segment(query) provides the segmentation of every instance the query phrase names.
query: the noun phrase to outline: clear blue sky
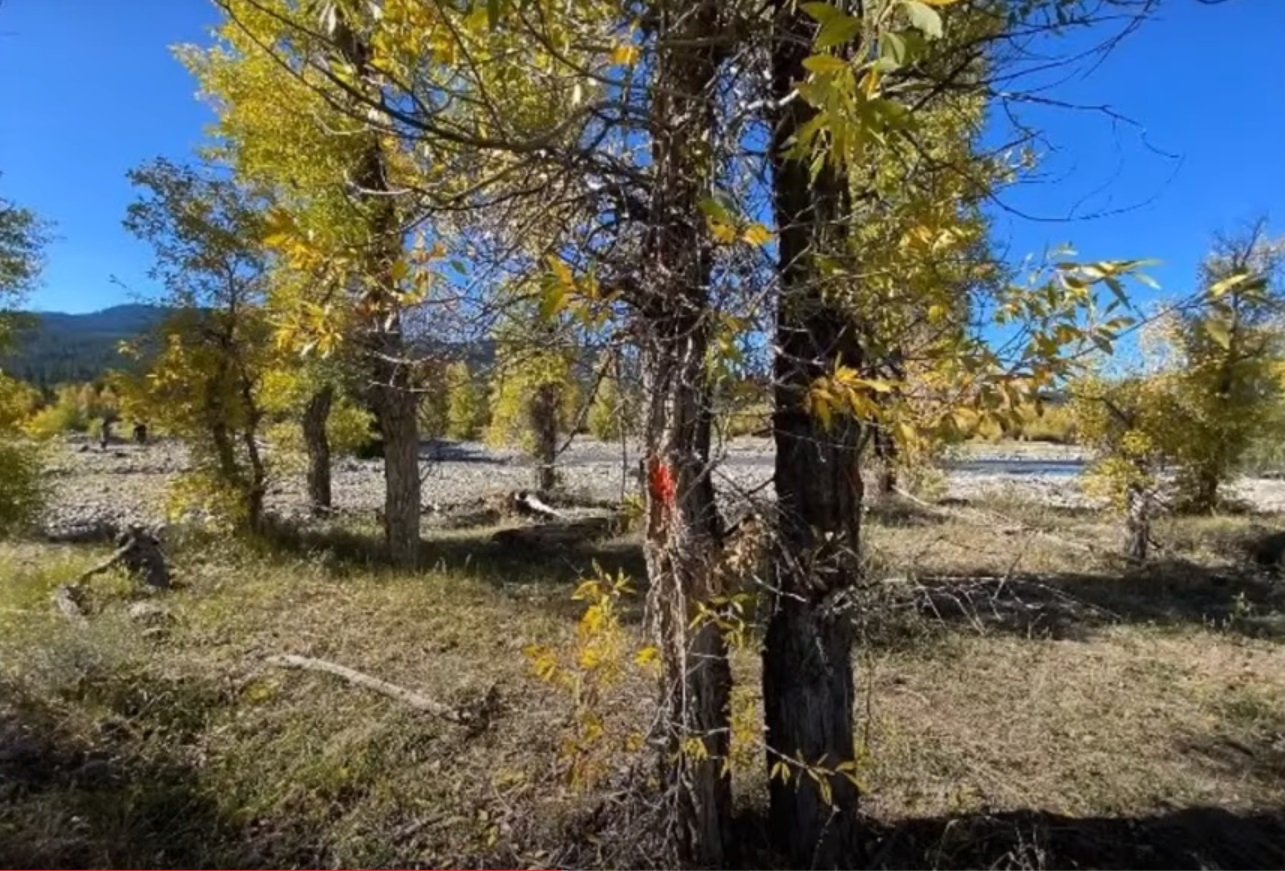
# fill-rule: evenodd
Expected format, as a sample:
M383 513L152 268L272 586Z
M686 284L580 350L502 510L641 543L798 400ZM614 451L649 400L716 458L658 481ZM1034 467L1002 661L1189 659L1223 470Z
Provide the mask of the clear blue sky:
M1211 232L1263 211L1275 214L1274 228L1285 232L1285 88L1281 65L1285 50L1285 0L1234 0L1211 8L1189 0L1167 0L1160 14L1126 42L1092 76L1058 87L1051 95L1068 101L1109 105L1145 127L1147 142L1177 159L1148 151L1138 131L1091 114L1051 109L1028 113L1057 148L1044 167L1051 180L1010 193L1004 200L1027 214L1052 218L1144 204L1123 214L1083 221L1043 223L1001 213L996 229L1014 257L1069 241L1086 257L1157 257L1166 262L1153 273L1170 293L1187 288ZM216 13L208 0L2 0L0 22L0 192L56 221L61 240L52 248L44 285L31 302L38 309L83 312L128 300L130 293L109 281L115 275L137 294L152 291L145 277L150 252L121 229L120 221L131 194L124 171L153 156L186 157L211 117L194 98L194 83L168 52L172 44L204 40Z

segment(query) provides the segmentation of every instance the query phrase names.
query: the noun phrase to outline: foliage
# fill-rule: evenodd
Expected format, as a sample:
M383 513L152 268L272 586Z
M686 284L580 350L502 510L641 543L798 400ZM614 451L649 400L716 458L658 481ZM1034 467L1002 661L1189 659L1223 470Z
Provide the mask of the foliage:
M1176 313L1165 321L1165 336L1172 362L1173 402L1171 426L1183 436L1172 444L1180 500L1193 511L1208 511L1217 507L1219 487L1233 474L1255 441L1270 434L1284 386L1281 376L1285 368L1285 240L1268 239L1264 224L1260 222L1241 238L1220 238L1202 268L1202 290L1195 304Z
M476 440L480 434L488 416L485 390L463 360L448 364L445 371L444 387L447 401L445 434L450 438L457 440Z
M1117 511L1126 511L1130 492L1154 493L1160 487L1160 474L1175 441L1175 429L1172 414L1172 381L1162 373L1110 380L1099 376L1085 376L1072 384L1072 409L1080 442L1096 453L1086 479L1086 491L1105 497Z
M613 715L617 694L629 672L638 671L654 678L658 672L659 652L654 646L637 646L621 622L620 611L623 598L635 592L622 571L612 576L595 563L593 575L581 582L571 598L586 603L571 649L561 651L545 645L529 645L524 651L537 677L568 695L571 708L568 732L560 748L569 783L575 791L590 791L609 772L619 765L621 754L635 754L643 748L645 736L638 726Z
M272 327L265 307L268 267L263 241L263 199L218 173L179 166L161 158L130 172L130 179L143 193L128 209L125 227L153 246L156 258L151 272L166 288L165 302L173 312L159 329L164 339L146 375L121 378L131 412L156 423L188 444L195 470L175 497L185 497L233 525L259 526L268 473L259 444L265 413L263 389L265 373L284 364L272 339Z
M555 399L553 404L555 425L559 431L566 432L570 396L575 396L572 387L572 358L567 351L557 348L532 347L508 337L497 344L497 354L490 395L490 421L486 430L486 442L496 446L518 446L531 453L537 449L537 436L532 427L532 408L542 390L554 392Z
M55 390L53 400L40 406L26 423L24 428L29 435L38 438L47 438L67 433L84 433L99 425L105 418L116 419L120 414L119 399L110 385L98 386L91 384L59 385Z
M4 198L0 198L0 304L0 308L6 308L32 288L43 266L43 251L49 240L49 229L32 210L23 208Z
M46 497L42 458L39 449L23 438L19 428L33 406L35 395L33 390L24 384L0 372L0 538L22 531L34 521L43 505Z

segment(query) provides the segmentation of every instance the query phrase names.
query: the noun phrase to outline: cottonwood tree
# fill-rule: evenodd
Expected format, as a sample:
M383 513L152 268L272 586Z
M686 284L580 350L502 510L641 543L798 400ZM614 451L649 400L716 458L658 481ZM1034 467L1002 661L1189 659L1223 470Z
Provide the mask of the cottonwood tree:
M369 46L362 27L370 8L329 7L331 13L320 17L296 3L229 0L221 5L230 17L214 49L186 49L183 56L220 112L218 152L246 179L274 191L277 203L271 239L284 254L285 265L309 279L290 298L274 300L284 344L306 353L333 354L341 348L362 363L361 390L375 415L384 450L385 537L390 557L401 565L415 562L419 544L420 470L414 368L403 327L403 309L416 290L408 284L408 256L404 239L408 220L394 189L396 150L383 137L347 116L370 101ZM352 89L335 89L329 81L341 69ZM326 403L324 392L315 397L313 417L319 419Z
M1285 239L1271 239L1265 221L1259 219L1239 234L1219 236L1201 268L1201 290L1193 305L1182 306L1166 319L1164 335L1171 347L1174 417L1173 459L1177 467L1178 498L1189 511L1208 512L1217 508L1221 487L1234 475L1245 452L1273 423L1273 413L1281 393L1280 367L1285 355Z
M21 429L34 408L36 396L26 385L0 372L0 535L7 535L23 528L35 518L43 501L40 458L31 445L23 444ZM37 280L43 265L43 252L48 240L47 226L31 211L0 197L0 351L7 351L12 340L8 312L21 301Z
M161 158L130 171L129 178L141 197L128 207L124 225L130 232L152 245L156 258L150 274L166 288L162 303L175 311L161 326L162 346L148 373L135 384L135 398L143 400L147 416L188 441L198 469L214 487L216 507L253 531L261 528L268 473L260 442L264 411L259 392L262 375L274 363L271 330L264 306L268 292L269 256L264 245L266 200L215 171L182 166Z

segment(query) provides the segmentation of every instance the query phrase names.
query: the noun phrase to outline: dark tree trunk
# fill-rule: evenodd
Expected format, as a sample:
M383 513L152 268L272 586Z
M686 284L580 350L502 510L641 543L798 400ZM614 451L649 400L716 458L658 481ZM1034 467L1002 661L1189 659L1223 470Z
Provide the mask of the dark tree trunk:
M558 443L558 428L561 394L559 384L542 384L535 389L528 408L529 423L534 441L533 453L536 465L534 486L538 491L547 492L557 488L556 462Z
M240 384L241 396L247 418L242 438L249 467L250 478L244 491L246 506L246 521L250 531L261 532L264 516L264 503L267 487L267 471L261 455L257 439L262 415L254 400L252 383L242 371Z
M302 427L308 460L307 483L310 502L314 511L322 511L332 507L331 468L330 448L327 432L327 425L334 399L334 387L326 384L307 401L302 420Z
M803 99L785 100L807 74L802 62L810 53L814 26L792 2L776 0L778 30L773 45L773 96L778 100L773 143L774 207L779 236L781 295L778 305L774 428L776 447L775 480L778 498L778 532L772 570L778 596L765 639L763 681L769 767L781 759L801 759L810 766L825 766L826 790L792 764L790 782L771 781L769 831L772 842L794 867L835 867L849 858L855 845L857 790L835 767L854 757L852 635L848 598L857 579L862 486L859 464L860 427L852 417L837 414L828 428L807 409L805 399L813 382L841 365L860 370L862 362L855 314L834 306L816 258L819 253L843 251L847 180L827 166L812 181L807 163L785 157L788 141L815 113Z
M898 484L897 471L897 447L891 431L884 425L878 425L874 433L874 450L878 463L879 472L876 478L876 495L887 496L895 492Z
M402 252L402 234L382 143L375 134L369 134L352 170L355 187L374 243L369 248L367 274L374 278L374 286L367 289L363 300L370 312L369 324L360 344L367 355L371 401L383 438L386 494L384 511L385 541L391 561L402 566L414 566L418 557L421 502L417 405L402 327L401 298L393 270ZM344 60L354 68L357 80L365 80L369 72L369 48L340 13L336 15L334 42Z
M1150 537L1150 516L1149 495L1145 488L1139 485L1129 485L1126 494L1126 505L1125 524L1126 530L1125 553L1128 558L1141 562L1147 560Z
M715 86L721 51L707 38L719 32L717 0L668 0L654 4L656 34L665 44L656 57L650 121L653 179L637 298L647 405L644 466L647 519L645 549L649 578L648 613L663 660L660 693L660 721L666 729L661 754L661 781L666 795L667 830L674 834L677 860L700 868L725 865L730 848L731 788L724 766L729 746L730 673L725 640L714 625L691 626L697 604L718 596L717 573L721 530L709 468L712 393L706 365L711 317L708 287L712 269L711 240L699 203L709 195L714 171L706 144L714 128Z
M421 488L416 397L405 384L394 380L391 387L385 382L374 386L374 404L383 436L385 489L385 505L384 509L385 539L390 558L396 565L413 566L417 561L420 536Z

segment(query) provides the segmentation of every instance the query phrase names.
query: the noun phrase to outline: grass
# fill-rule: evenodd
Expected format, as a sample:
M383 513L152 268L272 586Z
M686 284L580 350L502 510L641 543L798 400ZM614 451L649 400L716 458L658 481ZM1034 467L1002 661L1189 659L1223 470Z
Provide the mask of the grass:
M265 547L190 542L175 550L178 588L161 600L172 618L145 630L125 613L137 593L119 576L94 579L89 627L75 630L49 607L49 592L103 555L98 550L25 544L0 546L0 865L76 867L452 866L555 867L568 864L652 864L585 821L605 794L576 796L564 786L559 751L568 712L564 701L530 675L525 645L570 643L579 607L569 594L592 560L642 570L630 542L551 558L501 551L475 532L434 537L425 570L409 574L382 567L356 533ZM1009 502L941 514L889 502L870 511L871 562L890 580L874 588L857 655L858 728L870 754L863 770L871 866L1269 865L1285 792L1285 652L1274 632L1278 583L1233 543L1281 524L1273 517L1170 521L1157 534L1169 547L1163 564L1147 572L1126 572L1105 553L1118 537L1105 519ZM490 728L475 734L325 675L270 668L264 658L282 652L334 660L452 704L467 704L496 686L502 708ZM765 789L760 754L750 749L734 770L747 847L755 847ZM753 644L734 655L745 715L762 723ZM642 721L649 687L639 682L616 716ZM1237 833L1235 843L1199 840L1213 828ZM1102 553L1087 553L1064 542L1090 543Z

